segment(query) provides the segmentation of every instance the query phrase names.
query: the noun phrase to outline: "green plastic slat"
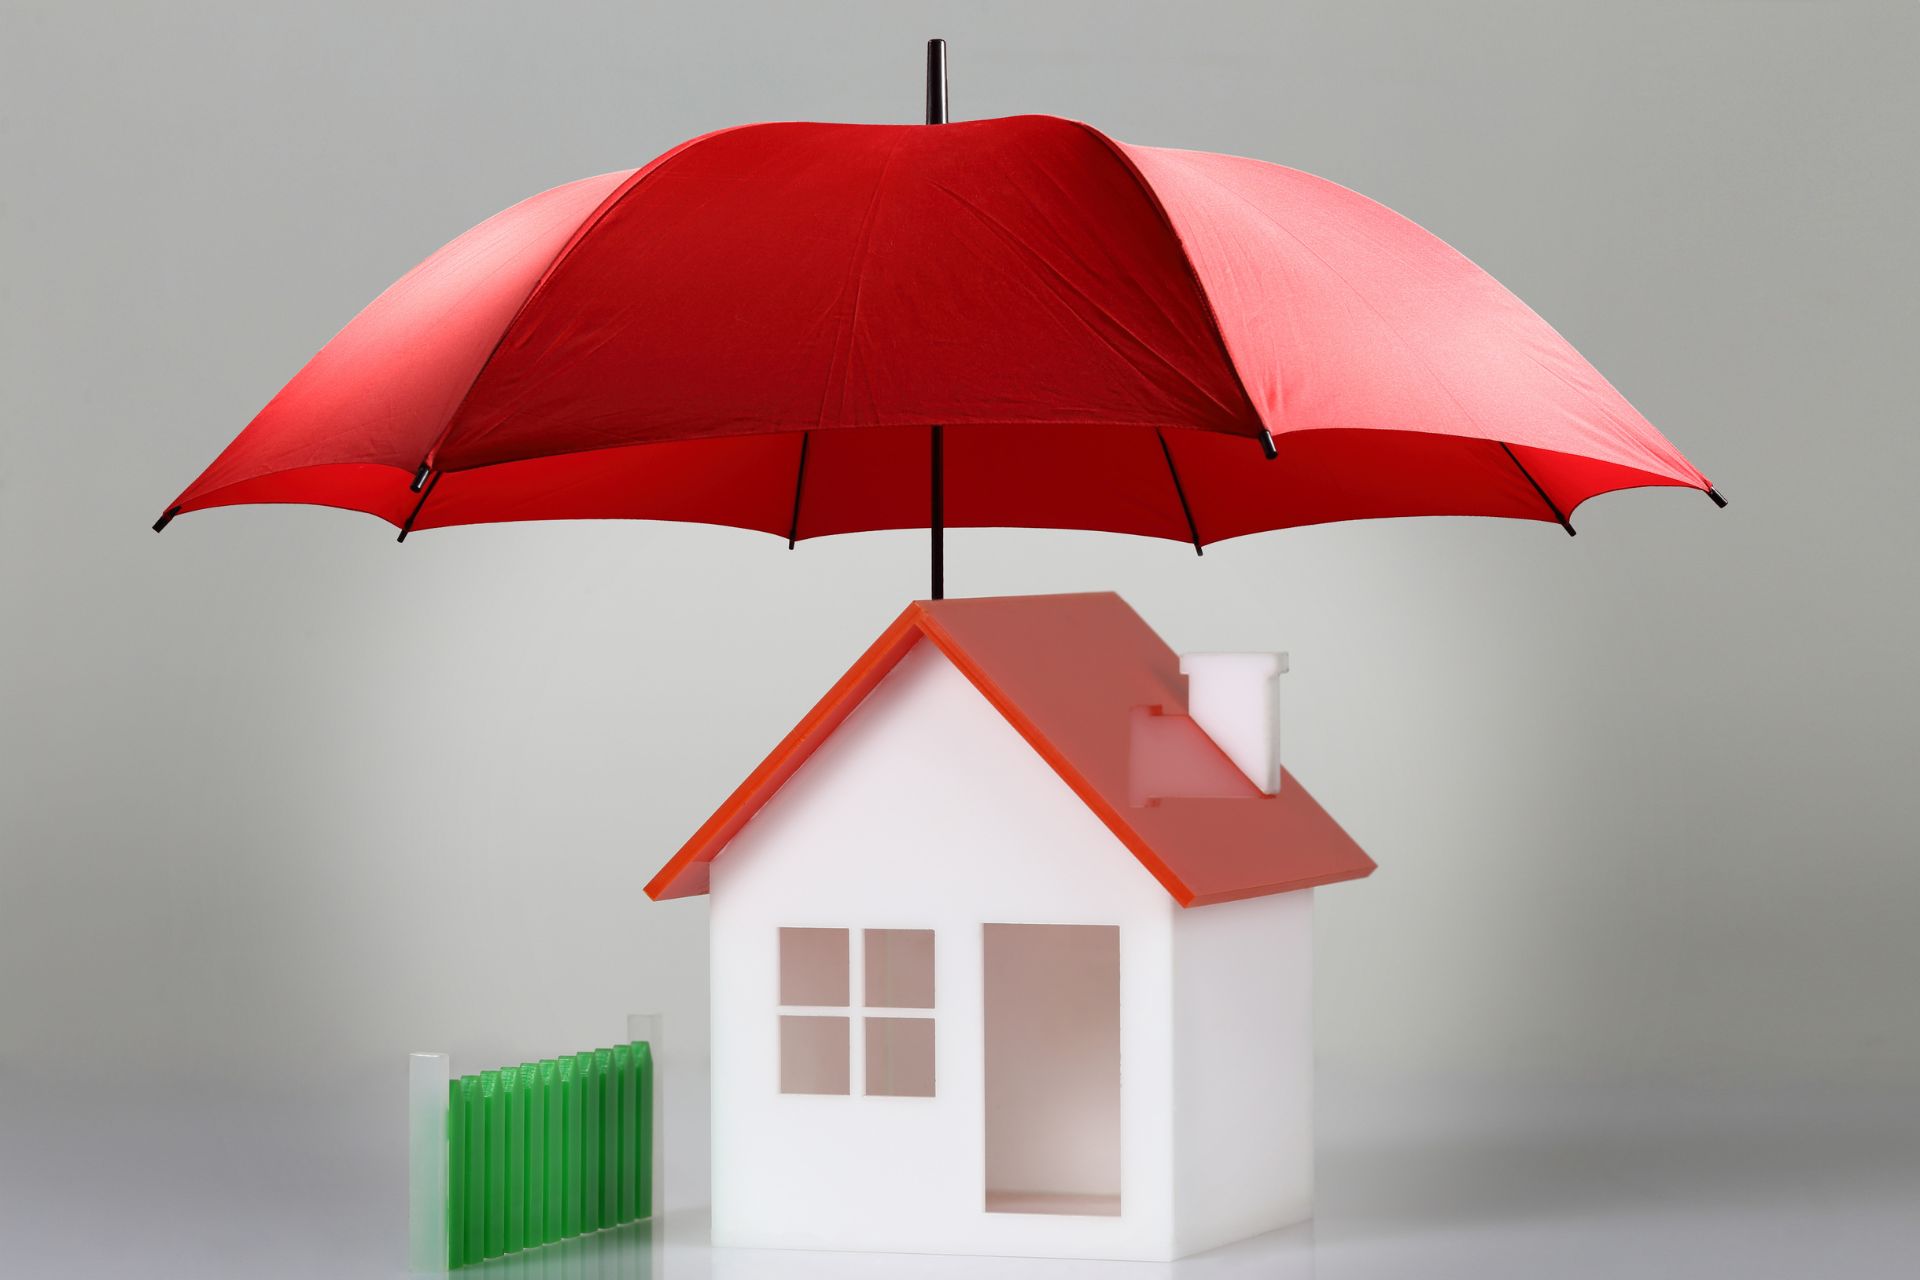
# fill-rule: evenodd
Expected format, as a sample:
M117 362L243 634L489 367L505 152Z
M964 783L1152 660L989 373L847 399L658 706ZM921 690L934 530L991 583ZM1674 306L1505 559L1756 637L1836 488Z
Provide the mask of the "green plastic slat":
M618 1078L614 1070L614 1057L611 1049L595 1050L595 1061L602 1112L600 1155L600 1225L604 1228L619 1224L620 1102Z
M576 1078L582 1091L583 1142L580 1154L582 1185L581 1234L592 1233L600 1228L600 1186L602 1119L601 1076L594 1051L588 1050L577 1054Z
M486 1166L485 1157L485 1114L482 1099L482 1081L478 1075L462 1077L466 1133L465 1222L463 1261L470 1266L485 1257L484 1242Z
M653 1119L654 1093L654 1066L649 1042L634 1042L634 1063L635 1091L638 1103L636 1128L637 1182L635 1199L636 1217L651 1218L654 1212L653 1164L654 1160L653 1145L655 1141Z
M448 1193L448 1269L455 1269L464 1264L466 1123L462 1079L452 1079L449 1084L448 1140L449 1148Z
M540 1075L546 1098L546 1133L545 1206L542 1240L547 1243L557 1242L563 1235L565 1197L565 1169L564 1146L565 1122L565 1093L559 1078L557 1062L551 1058L540 1062Z
M526 1091L517 1066L501 1070L501 1088L504 1099L506 1135L505 1154L506 1170L504 1252L517 1253L525 1247L525 1197L527 1154L526 1139Z
M523 1205L524 1225L523 1239L525 1247L536 1247L544 1241L544 1222L546 1159L545 1091L539 1064L527 1063L518 1068L525 1097L525 1144L526 1158Z
M616 1220L623 1224L635 1220L637 1119L631 1046L622 1044L612 1049L614 1091L617 1092L619 1118L617 1127L619 1150Z
M481 1073L483 1103L486 1114L486 1197L484 1242L485 1258L501 1257L505 1250L506 1192L506 1109L500 1071L494 1070Z
M581 1234L582 1215L582 1184L579 1159L582 1142L582 1101L578 1079L578 1062L570 1055L558 1059L559 1080L564 1100L564 1136L562 1158L564 1173L564 1210L560 1235L564 1238Z

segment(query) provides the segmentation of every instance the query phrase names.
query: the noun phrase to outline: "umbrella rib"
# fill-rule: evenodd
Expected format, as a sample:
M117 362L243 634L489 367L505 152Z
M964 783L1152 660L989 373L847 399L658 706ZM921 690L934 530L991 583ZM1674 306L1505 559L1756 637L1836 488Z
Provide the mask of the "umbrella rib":
M1156 433L1197 556L1204 554L1194 517L1168 443L1162 430L1156 428Z
M419 498L401 528L396 542L403 543L413 528L427 501L437 486L444 472L435 469L427 479L421 491Z
M1510 446L1504 442L1499 442L1502 450L1531 486L1559 523L1570 536L1577 536L1576 531L1567 517L1552 500L1541 485L1516 456Z
M789 550L794 549L797 544L797 533L800 516L802 493L807 466L810 438L810 432L802 431L801 442L797 469L788 539Z

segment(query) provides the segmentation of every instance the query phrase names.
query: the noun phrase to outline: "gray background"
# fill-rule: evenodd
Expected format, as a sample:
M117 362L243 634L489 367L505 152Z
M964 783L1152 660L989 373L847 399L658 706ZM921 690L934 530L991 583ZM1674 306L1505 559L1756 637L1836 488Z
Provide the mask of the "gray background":
M1461 248L1552 321L1721 487L1730 510L1679 490L1617 494L1582 509L1574 542L1545 525L1441 520L1354 524L1243 539L1196 558L1176 544L1068 533L954 532L948 582L957 595L1118 588L1176 648L1287 647L1287 761L1382 864L1375 878L1320 894L1324 1206L1317 1238L1287 1256L1324 1275L1393 1270L1396 1243L1418 1242L1422 1268L1519 1265L1533 1227L1614 1205L1627 1219L1594 1236L1612 1261L1846 1256L1864 1273L1885 1259L1837 1215L1913 1200L1915 1133L1853 1108L1908 1106L1920 1069L1913 492L1919 11L1909 4L539 4L144 5L5 1L0 29L5 299L0 382L0 1249L77 1270L377 1274L398 1262L398 1079L408 1049L442 1048L469 1069L615 1037L629 1009L663 1008L678 1033L677 1198L699 1200L704 905L644 901L648 876L925 581L925 534L826 539L790 553L763 534L663 525L578 523L434 531L401 546L372 518L309 508L232 508L146 525L327 337L412 262L498 208L565 179L638 164L681 138L744 119L914 120L925 36L951 39L956 117L1053 111L1137 142L1250 154L1323 174L1395 207ZM1619 1251L1679 1207L1706 1224L1643 1257Z

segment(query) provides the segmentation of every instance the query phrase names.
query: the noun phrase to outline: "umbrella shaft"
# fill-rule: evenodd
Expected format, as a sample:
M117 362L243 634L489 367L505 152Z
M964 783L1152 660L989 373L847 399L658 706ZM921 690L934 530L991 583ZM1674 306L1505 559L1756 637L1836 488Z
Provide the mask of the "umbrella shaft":
M931 580L930 599L944 599L944 515L943 434L941 425L934 425L931 430L930 525ZM930 39L927 45L925 120L930 125L948 123L948 96L946 54L946 42L942 39Z
M944 519L943 428L936 424L931 431L930 535L931 539L931 600L944 599Z

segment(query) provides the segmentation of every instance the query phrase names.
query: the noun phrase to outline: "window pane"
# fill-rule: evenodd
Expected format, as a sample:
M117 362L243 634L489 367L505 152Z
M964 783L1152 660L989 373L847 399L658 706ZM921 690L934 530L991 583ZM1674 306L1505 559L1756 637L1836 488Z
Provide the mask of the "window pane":
M874 1096L934 1097L934 1021L930 1018L869 1017L865 1024L866 1052L866 1094Z
M843 1007L849 1005L849 931L844 929L802 928L780 928L780 1004L788 1006L826 1006Z
M865 976L865 1004L872 1007L929 1009L934 1007L934 935L932 930L871 929L864 932Z
M781 1064L781 1092L787 1094L817 1094L846 1095L849 1091L850 1063L850 1018L841 1016L804 1016L782 1015L780 1020Z

